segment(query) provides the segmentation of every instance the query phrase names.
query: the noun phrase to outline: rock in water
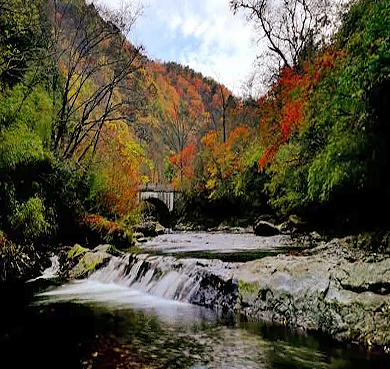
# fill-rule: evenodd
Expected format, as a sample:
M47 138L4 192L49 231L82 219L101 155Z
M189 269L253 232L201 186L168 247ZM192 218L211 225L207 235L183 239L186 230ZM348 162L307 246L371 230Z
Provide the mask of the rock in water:
M75 245L69 253L68 258L78 258L78 263L70 270L69 275L72 278L82 278L87 276L96 270L104 266L108 263L112 256L121 256L122 253L110 245L101 245L92 250L85 249L78 245Z
M157 235L161 235L165 233L166 233L166 228L159 223L157 221L155 228L155 232L156 230Z
M260 220L255 223L254 228L254 233L259 236L273 236L281 234L281 233L277 226L276 226L271 223L266 221Z
M145 236L143 237L154 237L158 235L156 229L156 224L158 223L151 221L147 221L139 225L135 226L135 232L137 233L141 233Z

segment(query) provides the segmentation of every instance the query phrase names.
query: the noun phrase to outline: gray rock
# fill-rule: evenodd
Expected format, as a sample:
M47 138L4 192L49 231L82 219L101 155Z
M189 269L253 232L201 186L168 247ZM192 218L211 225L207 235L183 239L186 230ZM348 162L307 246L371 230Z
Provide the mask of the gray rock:
M157 222L155 226L155 231L157 235L165 234L166 232L166 228L159 223Z
M256 320L264 320L306 330L311 329L324 331L341 340L355 340L368 344L388 345L390 341L390 257L377 262L358 261L351 263L351 250L343 250L344 244L332 242L325 246L321 246L309 256L296 256L280 255L250 262L241 265L236 275L240 297L236 309L250 318Z
M271 223L266 221L261 220L256 222L253 228L255 234L259 236L273 236L281 234L281 233L277 226L276 226Z
M166 228L161 225L161 224L155 221L148 221L134 227L135 233L134 232L135 238L150 237L154 237L158 235L166 233Z
M142 238L138 238L137 241L138 243L143 244L141 243L145 243L149 240L147 238L143 237Z
M256 223L260 221L265 221L271 223L276 223L275 217L269 214L262 214L258 216L255 222Z
M96 253L97 252L107 253L113 256L122 256L125 254L121 251L120 251L113 246L109 244L104 244L106 245L100 245L94 248L93 251L94 252Z
M133 235L134 239L138 241L140 239L145 237L143 233L139 232L135 232Z

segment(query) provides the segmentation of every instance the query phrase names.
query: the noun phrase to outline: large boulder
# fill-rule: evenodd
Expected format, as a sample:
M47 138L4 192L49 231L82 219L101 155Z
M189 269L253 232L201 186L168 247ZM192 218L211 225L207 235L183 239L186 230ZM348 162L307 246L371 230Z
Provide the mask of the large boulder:
M338 339L363 342L369 345L390 345L390 327L389 323L390 307L390 257L369 257L356 254L345 241L335 240L327 244L323 244L301 256L281 255L248 262L240 266L237 275L240 296L237 309L251 319L267 321L305 330L321 330Z
M135 226L134 229L135 234L139 236L141 234L145 237L155 237L158 235L164 234L166 232L166 228L164 227L159 223L155 221L146 221L141 224ZM137 238L141 238L143 237L139 237Z
M71 265L74 265L69 272L69 278L83 278L87 276L96 270L104 266L108 263L112 256L120 256L124 254L111 245L98 245L95 249L91 250L84 248L77 244L68 252L68 259Z

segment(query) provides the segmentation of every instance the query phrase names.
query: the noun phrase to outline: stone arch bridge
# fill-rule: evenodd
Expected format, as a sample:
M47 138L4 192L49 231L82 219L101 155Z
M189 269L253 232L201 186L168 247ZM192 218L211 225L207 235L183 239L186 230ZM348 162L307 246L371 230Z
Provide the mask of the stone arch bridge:
M152 184L148 184L139 186L138 200L139 202L144 201L148 201L154 204L156 204L158 201L164 203L170 213L174 210L175 200L180 196L180 192L174 190L171 185Z

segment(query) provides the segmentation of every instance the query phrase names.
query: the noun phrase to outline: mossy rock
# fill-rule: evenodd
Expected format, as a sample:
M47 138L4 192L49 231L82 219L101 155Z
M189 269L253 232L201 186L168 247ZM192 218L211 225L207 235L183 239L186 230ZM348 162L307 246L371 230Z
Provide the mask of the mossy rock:
M159 223L157 221L156 225L155 230L157 234L157 235L161 235L165 233L166 232L166 228Z
M76 243L68 253L67 255L67 259L70 260L74 259L88 252L88 249L87 249L83 247Z
M241 295L244 294L251 294L255 296L257 295L260 289L259 284L256 282L247 282L241 279L239 279L238 284L238 290Z
M82 278L87 276L96 270L104 266L108 263L112 256L106 252L98 251L93 252L86 252L75 267L70 271L70 278Z
M109 244L104 244L106 245L100 245L93 249L93 252L103 252L109 254L113 256L119 257L124 255L124 253L120 251L114 246Z

